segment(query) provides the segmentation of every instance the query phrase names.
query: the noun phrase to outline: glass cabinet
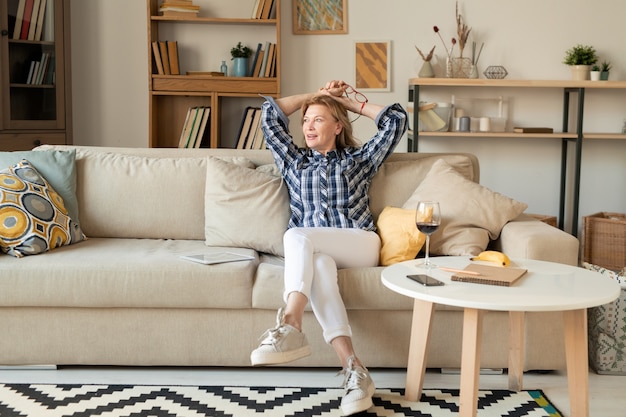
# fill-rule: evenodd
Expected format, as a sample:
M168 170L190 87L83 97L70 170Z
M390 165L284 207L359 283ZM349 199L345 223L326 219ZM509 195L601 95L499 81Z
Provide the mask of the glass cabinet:
M0 150L27 150L44 143L55 144L71 144L71 93L69 73L70 64L69 43L69 1L61 0L3 0L0 4L1 17L0 60Z

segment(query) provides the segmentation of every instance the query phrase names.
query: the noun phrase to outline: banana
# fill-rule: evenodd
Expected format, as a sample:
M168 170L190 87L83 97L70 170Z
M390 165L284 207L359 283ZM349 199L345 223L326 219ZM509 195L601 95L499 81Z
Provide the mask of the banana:
M474 257L470 258L470 260L475 261L485 261L498 263L500 265L505 267L510 265L510 261L509 257L505 254L497 251L490 250L488 251L483 251L478 255Z

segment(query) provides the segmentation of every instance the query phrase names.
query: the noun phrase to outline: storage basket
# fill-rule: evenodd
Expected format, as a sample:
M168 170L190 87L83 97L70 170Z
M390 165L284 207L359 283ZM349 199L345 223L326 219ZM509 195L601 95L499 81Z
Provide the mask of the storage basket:
M626 375L626 275L626 269L619 273L588 263L583 263L584 268L597 272L617 282L621 287L620 296L612 302L588 309L588 350L591 367L599 374Z
M556 216L545 215L541 214L532 214L528 213L528 215L538 220L554 227L557 227L557 220Z
M583 261L591 264L598 265L611 270L620 270L626 266L626 214L604 212L600 212L592 215L583 217L583 228L582 232L583 250Z

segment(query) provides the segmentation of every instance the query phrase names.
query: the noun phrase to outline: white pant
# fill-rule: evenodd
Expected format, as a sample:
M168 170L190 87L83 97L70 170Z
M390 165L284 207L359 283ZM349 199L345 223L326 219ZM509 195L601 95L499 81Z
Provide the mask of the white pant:
M380 249L380 240L376 232L355 229L313 227L315 228L291 228L284 235L283 239L285 251L285 290L284 297L285 301L291 292L299 292L305 295L310 301L313 311L323 330L324 339L329 343L338 336L352 336L351 329L349 325L346 310L339 289L337 278L337 268L369 267L378 265Z

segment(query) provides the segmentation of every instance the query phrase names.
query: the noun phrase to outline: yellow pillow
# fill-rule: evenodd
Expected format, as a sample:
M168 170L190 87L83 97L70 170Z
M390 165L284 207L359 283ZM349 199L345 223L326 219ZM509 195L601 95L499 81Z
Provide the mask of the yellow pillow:
M381 240L380 265L387 266L396 263L408 260L415 259L425 242L425 235L419 232L417 229L415 221L416 210L399 208L386 206L378 217L377 230Z

